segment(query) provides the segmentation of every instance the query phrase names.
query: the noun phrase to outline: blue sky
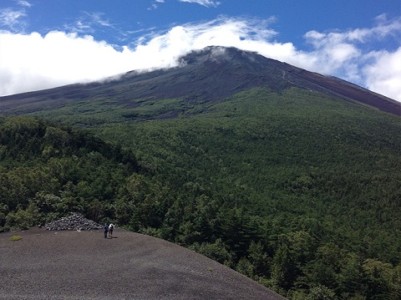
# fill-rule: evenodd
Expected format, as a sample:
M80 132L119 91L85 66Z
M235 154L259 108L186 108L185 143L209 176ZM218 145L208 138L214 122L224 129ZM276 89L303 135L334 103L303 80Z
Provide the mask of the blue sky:
M133 70L143 71L176 66L181 55L211 45L232 46L251 51L313 71L343 78L395 99L401 101L401 0L395 0L222 0L0 0L0 95L4 95L46 88L72 83L98 80Z

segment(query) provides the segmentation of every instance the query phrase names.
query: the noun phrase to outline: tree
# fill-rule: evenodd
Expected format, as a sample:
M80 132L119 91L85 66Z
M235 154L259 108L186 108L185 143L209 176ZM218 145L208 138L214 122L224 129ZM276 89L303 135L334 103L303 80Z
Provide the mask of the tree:
M325 286L321 285L317 286L316 286L310 289L310 291L306 299L309 300L333 300L337 299L334 292L330 289Z
M252 241L249 247L248 252L248 258L249 262L253 265L253 274L257 276L261 277L265 276L266 277L270 276L270 266L271 260L268 256L263 247L262 242L256 242Z
M246 213L244 209L232 208L234 209L223 210L222 209L218 217L218 221L220 225L220 234L222 238L229 247L232 252L235 253L235 257L237 260L242 257L246 257L251 241L257 241L259 237L258 231L254 222L251 222L250 216Z
M227 246L221 239L217 239L214 243L203 243L199 245L198 243L192 244L191 248L204 255L223 264L227 265L231 265L232 263L232 256L230 252L228 251Z
M271 279L273 286L276 290L286 291L290 289L294 282L294 276L295 272L294 267L295 266L290 253L288 245L284 241L279 247L276 252L273 258L272 264L272 268Z
M376 259L368 259L363 262L362 268L364 273L367 285L367 289L366 294L368 297L368 299L391 299L390 297L392 288L393 272L393 268L391 264L382 262Z

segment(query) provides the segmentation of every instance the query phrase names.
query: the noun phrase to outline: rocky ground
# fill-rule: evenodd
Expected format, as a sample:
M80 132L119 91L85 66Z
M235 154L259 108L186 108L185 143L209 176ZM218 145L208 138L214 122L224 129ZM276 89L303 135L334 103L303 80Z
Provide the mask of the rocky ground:
M103 231L53 231L35 228L24 232L4 233L0 234L0 299L283 299L283 298L259 284L220 264L194 252L163 240L119 229L115 231L113 238L104 238ZM14 242L9 238L14 235L19 235L22 239Z
M101 229L104 227L103 226L91 220L87 219L82 215L78 213L72 213L70 216L64 217L58 220L53 221L46 224L45 223L45 228L48 230L54 231L73 230L96 230Z

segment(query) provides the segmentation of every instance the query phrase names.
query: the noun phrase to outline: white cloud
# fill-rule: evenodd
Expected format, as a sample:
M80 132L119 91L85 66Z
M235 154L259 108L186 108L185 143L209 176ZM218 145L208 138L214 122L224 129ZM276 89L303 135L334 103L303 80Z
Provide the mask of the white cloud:
M104 14L99 12L93 12L91 13L86 13L93 23L104 27L111 27L113 26L110 21L105 18L104 19Z
M271 29L272 18L264 21L258 20L221 18L210 22L175 26L167 31L145 35L136 41L134 47L122 46L117 49L103 41L95 41L92 36L54 31L42 36L38 33L24 34L17 34L9 32L0 32L0 95L8 94L53 87L65 84L98 80L133 70L147 70L177 66L179 57L193 50L198 50L208 46L231 46L246 50L257 52L265 56L292 64L306 69L340 77L365 86L375 91L401 101L401 45L396 51L366 50L363 45L375 38L393 37L401 26L399 20L381 22L372 28L351 30L344 32L332 32L324 33L312 31L305 34L305 40L311 45L311 50L300 50L291 42L284 43L276 41L277 32Z
M307 53L308 57L313 57L314 64L307 65L309 69L313 70L326 74L334 75L364 86L374 91L395 99L401 101L401 60L400 49L393 52L380 50L380 42L388 39L392 39L401 46L401 18L388 21L386 15L381 15L376 18L377 24L369 28L359 28L341 32L340 31L324 33L314 31L306 32L305 37L306 41L313 46L313 50Z
M81 16L76 20L73 23L64 25L64 28L69 32L74 32L84 34L91 34L95 32L99 28L114 28L113 24L107 19L104 17L104 13L98 12L83 12Z
M156 10L160 5L165 3L165 0L154 0L154 2L150 5L152 6L148 7L148 10Z
M207 7L216 7L221 4L219 3L221 2L214 0L179 0L180 2L191 3L198 4Z
M24 31L27 26L25 19L27 15L26 13L27 9L31 7L31 3L25 0L15 0L16 4L21 7L17 9L8 7L6 8L0 9L0 31L2 28L8 30L15 32L19 32Z
M401 47L393 52L383 51L376 53L372 53L373 56L375 56L375 62L363 68L363 72L366 79L366 84L368 88L379 93L386 95L391 98L401 100Z
M23 7L28 7L28 8L32 6L33 5L29 2L25 0L17 0L17 2L16 0L17 4Z
M397 36L401 37L401 19L387 20L387 16L383 14L376 18L377 24L370 28L360 28L352 29L343 32L337 31L325 33L322 33L315 31L306 32L305 37L308 41L310 43L317 47L321 47L327 43L334 44L347 42L350 43L363 43L368 42L373 39L378 40L383 39L389 36Z
M0 53L0 77L1 83L0 94L6 94L52 87L75 82L86 82L100 79L136 68L135 60L132 56L134 52L124 49L118 52L111 46L104 42L95 41L91 36L80 37L75 34L69 34L55 31L42 36L36 32L28 35L5 33L0 33L0 44L5 45Z
M25 11L23 10L15 10L10 8L0 9L0 27L3 27L13 31L22 30L25 25L25 23L23 19L26 15Z

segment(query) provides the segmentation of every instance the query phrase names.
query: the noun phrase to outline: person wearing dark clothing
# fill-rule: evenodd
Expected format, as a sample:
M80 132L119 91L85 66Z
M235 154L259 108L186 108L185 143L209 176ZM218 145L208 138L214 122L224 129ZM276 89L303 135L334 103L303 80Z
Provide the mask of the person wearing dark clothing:
M109 227L106 223L104 226L104 238L107 238L108 233L108 229Z

